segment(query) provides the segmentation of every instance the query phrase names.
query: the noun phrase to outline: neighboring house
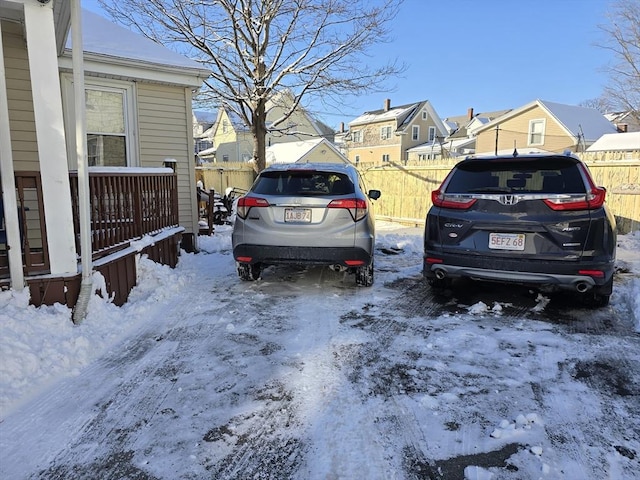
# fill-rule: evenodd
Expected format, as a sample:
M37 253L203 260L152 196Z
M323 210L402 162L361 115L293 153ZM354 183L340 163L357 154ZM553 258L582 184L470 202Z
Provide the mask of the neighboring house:
M274 163L292 163L296 162L301 163L315 162L328 163L348 163L347 159L338 149L333 143L323 138L318 138L314 139L296 142L279 143L266 148L266 159L267 165Z
M386 98L383 109L366 112L349 123L349 134L344 138L343 148L349 161L355 164L362 162L378 164L393 163L405 163L408 159L408 150L421 144L437 144L448 135L448 130L437 114L430 102L426 100L400 106L391 107L391 100Z
M446 138L423 144L408 150L408 160L416 162L445 158L450 158L474 154L476 145L476 131L491 121L508 113L511 110L505 110L490 112L486 112L474 114L473 108L469 108L466 115L449 117L442 120L449 133Z
M150 257L169 264L177 262L177 244L196 248L198 225L194 172L191 94L210 73L196 63L90 12L82 11L86 115L84 125L75 117L71 33L74 29L69 0L38 2L31 0L1 0L0 5L0 137L0 168L4 209L5 244L0 244L0 285L19 289L28 283L33 304L60 302L73 306L78 296L81 248L78 182L75 131L86 132L90 187L89 229L94 268L106 276L108 295L115 294L116 304L125 301L136 279L134 252L151 252ZM144 243L132 243L147 237Z
M267 103L267 134L265 139L267 147L278 143L297 142L317 138L324 138L333 141L333 130L314 117L303 107L296 108L293 114L282 124L274 125L294 102L292 94L286 90L276 94ZM254 146L253 136L250 129L238 115L232 111L220 106L215 124L203 135L211 140L215 149L215 162L246 162L252 159Z
M615 125L619 132L623 133L628 132L636 132L640 131L640 112L627 111L625 112L620 112L608 113L604 115L609 121Z
M545 151L561 153L565 151L583 152L604 134L617 132L615 126L595 109L568 105L540 100L536 100L519 108L512 110L504 115L489 122L475 130L476 138L476 154L512 153L515 149L520 153Z
M215 149L213 143L206 133L215 123L217 116L217 112L194 110L193 113L193 126L194 152L196 155L196 162L199 163L213 157L215 153Z

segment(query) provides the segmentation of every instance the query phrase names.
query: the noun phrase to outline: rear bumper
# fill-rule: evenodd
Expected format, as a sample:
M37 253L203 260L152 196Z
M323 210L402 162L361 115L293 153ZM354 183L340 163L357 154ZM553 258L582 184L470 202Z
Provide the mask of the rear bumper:
M561 262L521 261L510 259L503 259L479 257L466 257L447 255L435 252L429 252L424 256L423 274L426 278L445 279L467 278L471 279L504 283L515 283L548 287L552 289L569 290L583 292L596 288L603 292L611 289L611 282L614 272L614 262ZM602 277L592 276L580 273L588 270L605 272ZM432 263L427 258L437 258L442 262Z
M364 249L356 247L300 247L239 244L233 248L233 254L236 261L252 264L258 263L269 264L290 264L313 265L340 265L346 267L351 267L361 265L369 265L372 260L372 255Z

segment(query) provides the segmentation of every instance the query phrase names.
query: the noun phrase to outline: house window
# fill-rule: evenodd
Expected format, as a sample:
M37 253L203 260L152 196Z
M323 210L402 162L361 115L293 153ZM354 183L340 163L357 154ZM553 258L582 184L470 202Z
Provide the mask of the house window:
M426 110L423 110L422 113L422 120L426 121L428 118L428 114Z
M85 91L86 114L87 152L89 166L126 166L130 165L129 159L127 109L127 89L87 87Z
M436 138L436 129L433 125L429 127L428 142L434 142Z
M385 126L380 128L380 138L381 140L385 140L391 138L391 126Z
M356 155L355 158L355 163L358 164L359 164L360 160L360 155Z
M86 79L85 88L85 124L87 143L88 166L104 166L127 167L138 165L135 143L134 87L132 83L107 80ZM63 75L63 93L66 112L68 151L75 152L75 112L73 108L73 78L69 75ZM76 158L72 154L69 158Z
M195 153L198 153L204 150L205 150L209 149L213 147L213 142L209 140L204 140L200 139L202 140L197 140L195 147L196 151Z
M229 162L229 156L228 154L224 154L222 158L222 161L225 162Z
M389 162L390 160L390 155L388 154L383 154L382 157L382 162Z
M418 125L414 125L413 127L412 125L412 139L413 141L417 141L419 138L419 134L420 128Z
M222 125L222 133L227 133L229 128L229 124L227 120L223 120Z
M352 139L354 143L361 143L362 141L362 131L354 131L352 134Z
M545 119L539 119L537 120L530 120L529 124L528 145L544 145Z

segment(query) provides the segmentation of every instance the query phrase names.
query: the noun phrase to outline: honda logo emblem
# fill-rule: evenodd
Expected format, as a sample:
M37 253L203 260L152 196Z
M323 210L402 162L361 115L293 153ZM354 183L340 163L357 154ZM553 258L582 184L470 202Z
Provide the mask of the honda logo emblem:
M515 205L519 200L517 196L515 195L501 195L499 199L499 202L504 205Z

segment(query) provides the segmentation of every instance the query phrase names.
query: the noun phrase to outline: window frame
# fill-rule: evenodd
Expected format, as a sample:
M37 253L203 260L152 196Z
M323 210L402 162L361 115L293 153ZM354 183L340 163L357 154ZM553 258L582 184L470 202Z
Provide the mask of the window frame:
M429 126L428 134L428 138L427 141L430 142L434 142L436 139L436 127L434 126Z
M542 118L543 119L533 119L529 120L527 139L527 146L537 146L544 145L545 136L546 128L546 119ZM534 132L534 127L540 125L541 125L541 132ZM541 141L535 141L534 136L539 136Z
M125 147L125 164L122 168L140 166L137 121L136 115L137 109L135 83L116 80L85 76L85 91L90 90L121 93L123 101L124 129ZM75 95L73 85L73 76L69 74L62 74L63 89L63 97L65 113L66 134L69 168L77 169L76 159L75 126ZM88 135L101 133L88 131L85 118L85 134ZM110 134L114 136L120 136L117 134ZM100 132L106 135L108 133Z
M354 130L352 133L352 141L355 143L362 143L363 139L362 140L363 135L362 134L362 130Z
M411 135L412 141L418 141L420 137L420 126L418 125L413 125Z
M392 127L389 125L384 126L380 127L380 139L383 140L387 140L391 138L392 134Z

